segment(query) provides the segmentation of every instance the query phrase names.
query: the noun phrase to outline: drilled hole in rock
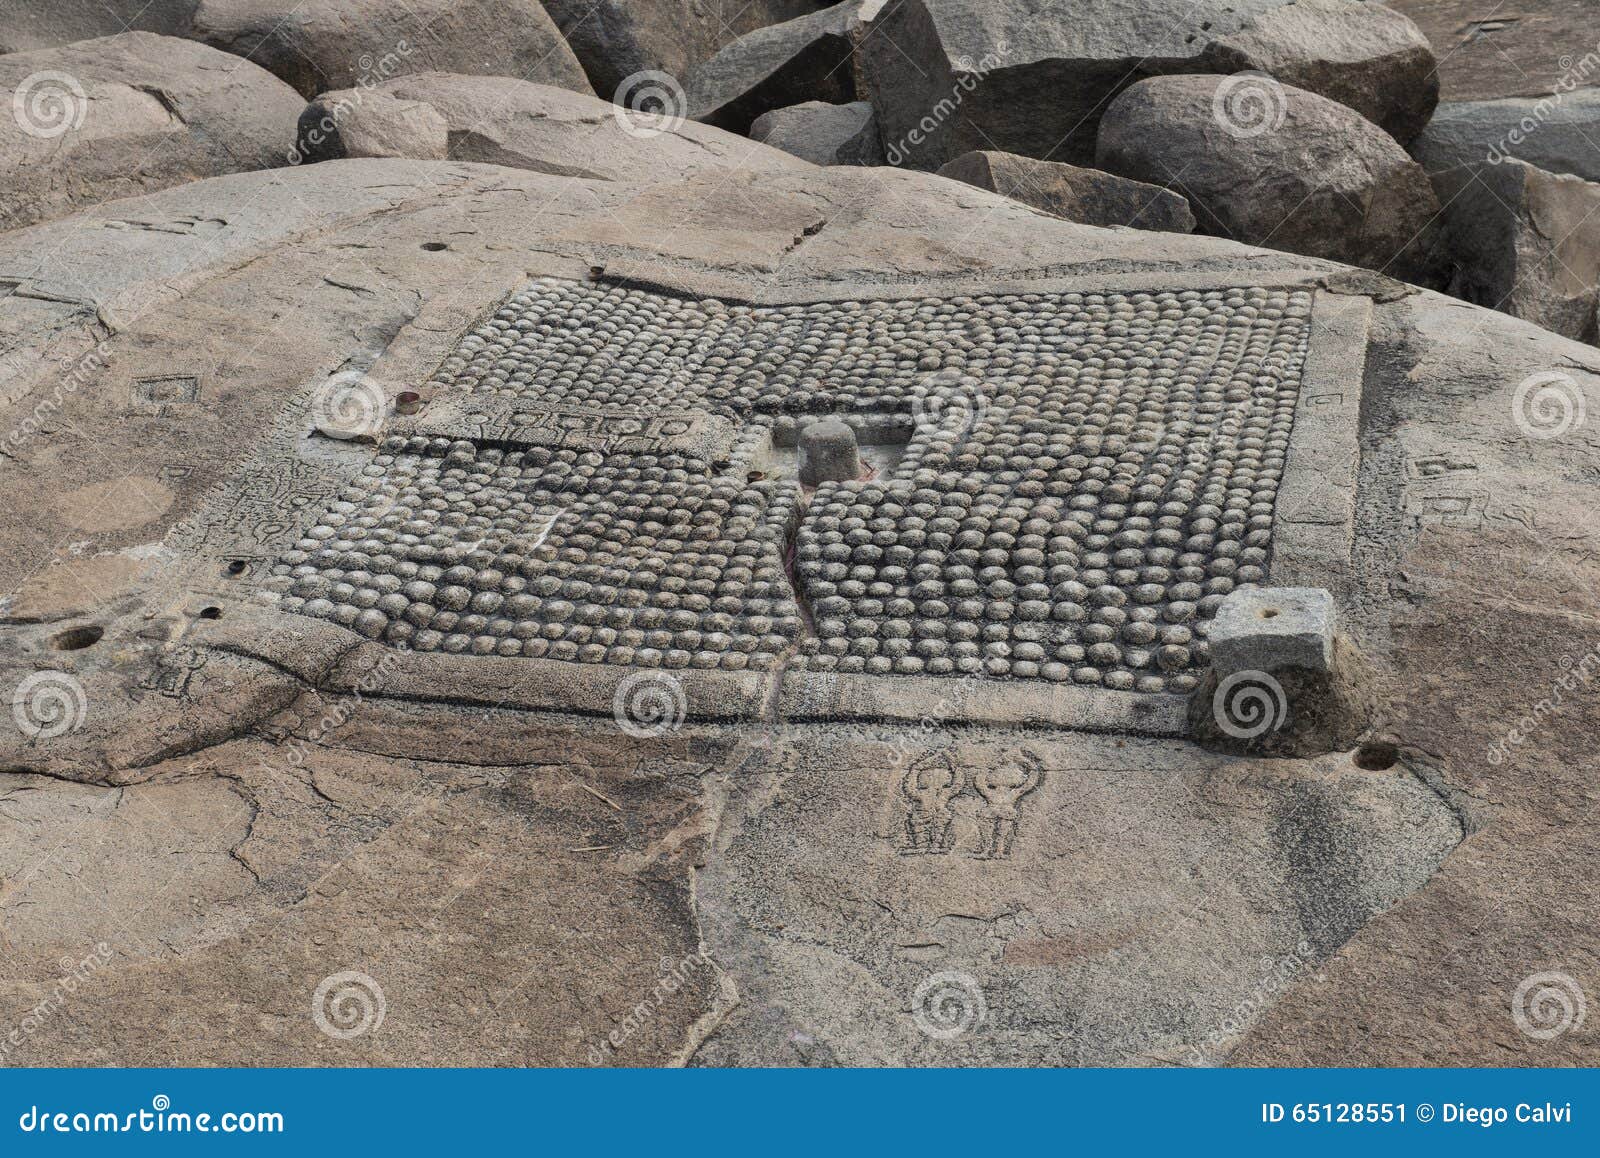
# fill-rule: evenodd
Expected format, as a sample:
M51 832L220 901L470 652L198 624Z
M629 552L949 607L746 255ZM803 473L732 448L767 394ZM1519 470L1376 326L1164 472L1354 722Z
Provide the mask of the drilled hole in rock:
M1393 767L1399 759L1398 747L1394 743L1384 742L1370 742L1359 747L1354 756L1354 762L1361 769L1371 771L1384 771Z
M421 409L422 401L420 393L413 391L401 391L394 398L396 412L402 415L414 415Z
M222 608L213 605L203 608L199 613L199 618L209 620L213 620L220 619L222 615Z
M434 241L421 243L421 249L428 252L439 252L447 250L449 248L446 243Z
M246 562L242 560L233 560L228 563L225 569L225 574L231 577L237 577L243 575L247 570L248 566Z
M1260 618L1267 619L1275 618L1279 613L1278 609L1270 608L1264 608L1259 613Z
M65 651L77 650L89 647L98 642L103 636L103 628L98 625L84 625L68 629L52 637L49 644L53 649Z

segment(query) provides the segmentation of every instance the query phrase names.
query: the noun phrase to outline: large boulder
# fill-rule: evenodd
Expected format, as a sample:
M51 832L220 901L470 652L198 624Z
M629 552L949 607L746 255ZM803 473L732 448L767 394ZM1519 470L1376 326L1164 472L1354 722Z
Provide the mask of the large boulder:
M538 0L412 0L391 4L376 0L202 0L194 14L192 34L196 39L255 61L282 78L308 98L325 91L375 83L399 75L432 70L515 77L589 93L593 91L570 48Z
M860 27L863 0L846 0L829 8L744 35L689 72L683 81L692 118L743 134L762 113L810 100L840 103L852 102L856 95L852 63L853 37Z
M1100 226L1129 226L1145 229L1187 233L1195 230L1195 218L1184 197L1166 188L1100 171L1054 162L1043 161L990 150L967 153L940 168L938 175L996 192L1062 219Z
M1450 291L1472 302L1487 305L1579 341L1597 343L1597 308L1600 304L1600 184L1569 175L1550 173L1520 161L1508 160L1498 164L1464 165L1432 176L1442 205L1448 251L1456 266Z
M881 165L885 162L873 107L867 101L839 105L811 101L762 114L751 125L749 137L817 164Z
M52 48L0 56L0 91L11 115L0 116L0 228L13 228L58 216L87 205L160 189L199 178L286 164L293 145L296 119L303 103L294 91L260 67L191 41L139 31Z
M300 116L295 160L299 163L363 157L403 157L424 160L444 160L450 155L450 126L444 116L429 102L396 94L395 86L411 78L399 78L368 89L333 90L311 100ZM422 76L456 74L418 74Z
M1425 172L1391 137L1344 105L1260 76L1176 76L1147 79L1124 91L1107 109L1101 123L1097 155L1101 167L1126 176L1179 190L1188 197L1203 232L1292 252L1332 259L1423 282L1434 280L1434 220L1439 207Z
M1432 120L1411 145L1412 154L1432 173L1462 165L1495 164L1512 157L1551 172L1572 174L1591 181L1600 181L1600 88L1581 88L1565 93L1535 97L1513 97L1484 101L1441 103Z
M814 12L826 6L824 0L753 0L730 13L726 6L664 3L659 0L542 0L545 7L577 57L596 92L610 99L629 77L644 72L663 72L678 79L739 35Z
M422 72L363 89L328 92L311 101L300 118L300 149L306 160L318 161L348 157L404 157L484 162L547 173L603 180L653 181L712 168L760 167L804 168L800 159L709 126L680 119L650 119L589 95L509 78Z
M192 13L200 0L50 0L46 4L30 0L5 0L0 6L0 54L61 46L78 41L120 34L126 31L140 31L179 36L186 34Z
M1344 0L932 0L888 0L860 40L859 59L867 96L877 110L890 162L929 170L974 149L998 149L1044 159L1089 164L1100 114L1116 93L1145 76L1169 73L1261 71L1349 105L1403 141L1420 131L1436 100L1432 53L1414 24L1380 5Z

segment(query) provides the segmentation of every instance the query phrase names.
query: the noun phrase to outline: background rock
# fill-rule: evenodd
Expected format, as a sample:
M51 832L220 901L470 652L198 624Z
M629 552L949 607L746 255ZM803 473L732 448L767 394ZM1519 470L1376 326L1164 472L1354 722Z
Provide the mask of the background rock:
M138 31L179 36L187 34L192 13L200 0L50 0L47 4L32 0L0 0L0 54L60 46L77 41L117 35L127 31Z
M705 125L682 121L659 132L630 133L627 113L609 102L583 94L509 78L420 73L368 88L326 93L310 103L300 119L302 146L311 160L369 156L441 158L497 164L547 173L604 180L649 181L711 168L758 167L801 167L803 162L784 153ZM321 145L311 143L325 125L333 128Z
M1184 197L1165 188L1100 171L991 151L967 153L940 168L938 175L988 189L1063 219L1101 226L1117 225L1185 233L1194 231L1195 219Z
M1552 174L1514 159L1498 165L1463 166L1433 175L1442 205L1449 253L1457 265L1450 291L1467 300L1508 313L1578 341L1597 342L1597 307L1600 303L1600 185L1567 175Z
M1464 164L1498 163L1509 156L1554 173L1567 173L1592 181L1600 180L1600 88L1580 88L1558 96L1515 98L1476 102L1442 103L1426 128L1412 143L1411 152L1431 173Z
M826 6L825 0L754 0L747 4L729 0L698 0L685 4L662 3L654 0L542 0L546 8L578 58L597 94L611 100L627 77L643 71L661 71L679 79L742 34L805 15Z
M747 132L754 119L764 113L810 100L838 104L854 101L855 87L852 66L852 35L858 27L862 0L845 0L831 8L747 33L689 72L684 81L691 117L736 132Z
M397 75L436 70L468 74L509 76L587 93L593 92L575 57L538 0L408 0L404 5L368 0L202 0L194 14L192 36L209 44L252 60L276 74L308 98L327 90L381 81Z
M203 177L287 164L301 101L285 84L257 66L187 40L137 32L76 43L68 46L0 56L0 87L9 108L18 99L20 114L0 117L0 227L11 228L54 217L86 205L147 192ZM57 72L65 76L41 84L35 74ZM33 76L33 88L18 91Z
M882 165L885 159L872 106L865 101L836 106L818 100L763 113L750 125L751 138L817 164Z
M1586 0L1521 0L1514 6L1483 5L1475 0L1388 0L1387 6L1408 16L1418 25L1438 56L1442 100L1450 102L1486 100L1512 96L1543 96L1575 86L1587 87L1600 83L1600 60L1590 56L1597 48L1593 6Z
M1055 0L1042 5L1021 0L888 0L860 40L860 66L868 97L877 111L889 161L930 170L965 152L989 148L1069 163L1091 163L1098 120L1108 101L1131 83L1154 74L1281 70L1283 80L1349 102L1366 116L1405 140L1420 129L1435 101L1431 54L1413 25L1378 5L1341 0L1254 0L1247 4L1178 0Z
M1100 126L1099 165L1122 175L1179 189L1189 199L1202 231L1265 246L1337 260L1425 282L1435 277L1433 222L1439 207L1425 173L1392 138L1344 105L1267 80L1263 108L1277 112L1271 119L1249 122L1230 120L1225 103L1240 94L1229 77L1175 76L1145 80L1125 91L1107 110Z
M1351 107L1403 143L1412 139L1428 121L1440 97L1435 54L1413 21L1380 3L1351 4L1344 0L1296 0L1261 12L1238 33L1219 42L1215 54L1221 72L1260 70L1283 82Z
M312 100L303 110L298 123L297 151L304 161L315 162L354 157L405 157L423 160L445 160L449 155L449 124L434 106L420 99L396 96L393 81L381 87L330 91ZM420 74L450 76L456 74Z

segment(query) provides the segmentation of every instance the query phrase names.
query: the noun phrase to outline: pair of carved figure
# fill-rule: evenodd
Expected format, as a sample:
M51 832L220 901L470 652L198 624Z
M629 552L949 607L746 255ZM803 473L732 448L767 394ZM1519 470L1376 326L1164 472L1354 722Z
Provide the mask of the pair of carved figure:
M908 804L905 820L906 845L900 850L906 854L944 854L952 851L955 837L953 802L970 786L981 800L974 814L978 824L978 847L971 855L979 859L1003 859L1010 856L1017 832L1020 800L1036 788L1042 777L1042 764L1034 753L1021 751L1002 761L966 772L957 769L948 752L931 753L910 765L901 781L901 792Z

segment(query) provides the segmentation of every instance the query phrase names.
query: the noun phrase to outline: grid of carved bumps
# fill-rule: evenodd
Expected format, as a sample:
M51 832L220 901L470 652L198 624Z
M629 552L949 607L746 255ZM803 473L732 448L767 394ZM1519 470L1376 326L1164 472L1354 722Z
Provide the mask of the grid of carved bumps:
M363 477L278 564L271 585L291 608L416 648L654 666L768 667L780 657L818 671L1021 677L1150 692L1191 689L1207 660L1208 623L1226 593L1267 578L1273 521L1309 334L1309 292L1260 288L1118 293L1035 293L754 307L544 278L528 285L458 344L434 377L439 391L642 411L703 408L757 427L779 415L873 412L908 416L916 432L891 477L826 485L805 497L794 482L750 481L744 464L708 464L684 455L614 455L547 449L499 450L446 439L390 440Z

